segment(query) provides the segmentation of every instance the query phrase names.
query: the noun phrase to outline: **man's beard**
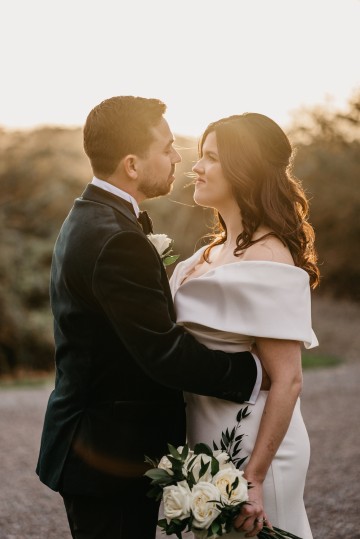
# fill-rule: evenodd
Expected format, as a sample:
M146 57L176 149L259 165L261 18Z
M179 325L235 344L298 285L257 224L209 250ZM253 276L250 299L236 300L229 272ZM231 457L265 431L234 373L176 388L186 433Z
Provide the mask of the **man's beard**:
M156 198L157 197L164 196L170 193L173 187L173 183L170 179L166 182L158 183L152 181L150 177L142 179L138 186L138 190L148 199Z

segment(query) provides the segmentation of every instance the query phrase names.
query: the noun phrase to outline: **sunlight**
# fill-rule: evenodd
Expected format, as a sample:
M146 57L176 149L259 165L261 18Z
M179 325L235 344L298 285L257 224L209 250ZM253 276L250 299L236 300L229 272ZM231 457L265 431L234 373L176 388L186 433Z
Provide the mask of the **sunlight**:
M90 109L101 100L113 95L130 94L163 99L168 104L168 117L174 131L181 134L198 135L210 121L225 115L247 111L261 111L283 125L289 122L291 111L303 105L320 103L330 95L335 105L342 105L359 82L358 72L354 67L360 44L358 28L360 4L357 0L333 1L289 0L254 0L250 2L231 0L221 4L210 0L184 1L178 4L178 11L170 11L167 0L117 2L113 0L104 0L100 9L97 3L80 0L75 3L68 0L49 5L45 0L35 0L29 4L16 0L6 5L0 24L0 47L8 53L2 57L2 99L0 103L0 125L11 127L25 127L41 124L82 125Z

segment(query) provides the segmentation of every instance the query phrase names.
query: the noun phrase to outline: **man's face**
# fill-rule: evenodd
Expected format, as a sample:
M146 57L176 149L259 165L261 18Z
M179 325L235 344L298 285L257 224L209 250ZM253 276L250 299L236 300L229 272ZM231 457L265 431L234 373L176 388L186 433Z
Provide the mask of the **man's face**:
M151 129L153 136L153 141L150 146L145 157L139 159L139 180L137 190L144 198L152 198L165 195L171 191L175 176L174 177L176 163L180 162L181 158L178 152L173 148L174 138L164 117L157 126Z

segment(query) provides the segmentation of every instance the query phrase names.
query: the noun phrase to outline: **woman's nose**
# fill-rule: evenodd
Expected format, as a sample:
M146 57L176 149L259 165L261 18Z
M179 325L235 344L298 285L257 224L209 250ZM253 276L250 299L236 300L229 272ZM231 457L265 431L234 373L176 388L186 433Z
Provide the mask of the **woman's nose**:
M200 160L192 167L192 171L198 174L199 174L202 169L201 164L201 160Z

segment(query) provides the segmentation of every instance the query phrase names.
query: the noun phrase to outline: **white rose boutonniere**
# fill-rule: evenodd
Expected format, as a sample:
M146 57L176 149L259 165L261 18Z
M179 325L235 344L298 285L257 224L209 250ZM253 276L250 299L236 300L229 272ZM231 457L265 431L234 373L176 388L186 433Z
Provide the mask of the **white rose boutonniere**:
M148 234L147 236L149 240L154 246L162 260L164 266L168 266L176 262L180 255L172 255L173 240L165 234Z

